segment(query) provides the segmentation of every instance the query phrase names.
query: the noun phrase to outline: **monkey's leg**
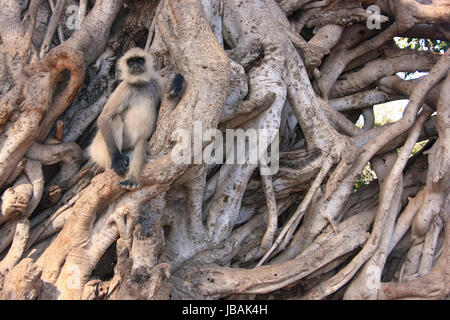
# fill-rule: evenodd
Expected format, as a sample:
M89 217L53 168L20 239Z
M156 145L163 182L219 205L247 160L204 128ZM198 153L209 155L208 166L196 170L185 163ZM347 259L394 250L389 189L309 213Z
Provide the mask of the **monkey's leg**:
M111 159L111 165L115 172L121 176L125 174L129 161L128 157L122 153L121 147L123 136L123 122L119 114L112 118L105 116L100 115L97 123L108 151L109 155Z
M128 174L125 180L120 183L121 187L125 188L129 190L135 190L139 185L138 180L142 171L145 159L145 141L142 137L136 144L132 155L130 164Z
M112 120L113 135L116 145L121 152L123 148L123 136L124 126L122 118L120 115L116 115Z
M87 151L90 160L89 165L93 172L99 171L96 169L108 169L112 167L112 156L109 151L108 147L107 142L100 130L99 130L93 140ZM111 119L111 132L113 141L117 147L120 152L122 150L123 138L123 122L120 116L121 115L117 115ZM104 128L106 123L103 123ZM94 168L95 165L99 168Z

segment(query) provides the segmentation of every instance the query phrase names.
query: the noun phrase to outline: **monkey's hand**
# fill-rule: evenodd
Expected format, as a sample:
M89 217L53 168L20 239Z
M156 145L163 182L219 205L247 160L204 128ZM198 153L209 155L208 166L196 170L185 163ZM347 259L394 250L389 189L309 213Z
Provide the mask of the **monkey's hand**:
M177 74L172 81L170 88L169 94L169 98L174 99L172 98L179 97L180 97L183 87L184 82L184 78L181 74Z
M127 169L129 162L129 157L125 155L120 152L121 151L116 151L113 156L112 163L112 167L116 173L122 176L124 175Z

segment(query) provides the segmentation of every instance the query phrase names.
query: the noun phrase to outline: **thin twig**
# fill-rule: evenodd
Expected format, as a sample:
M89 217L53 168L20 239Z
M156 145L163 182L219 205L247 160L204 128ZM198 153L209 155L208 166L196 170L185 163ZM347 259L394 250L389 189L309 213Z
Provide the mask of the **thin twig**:
M62 27L59 23L57 27L58 36L60 43L62 43L66 40L65 39ZM52 11L53 13L55 8L53 0L48 0L50 7Z
M257 265L257 267L262 265L283 240L285 236L288 232L292 225L299 222L304 214L315 194L317 190L320 186L334 163L331 155L329 155L324 161L320 171L313 183L309 189L308 192L299 206L288 222L283 228L281 232L272 246L267 252L261 259Z
M49 50L52 39L57 27L66 2L66 0L59 0L54 9L53 12L52 16L42 43L41 48L39 55L39 58L42 59L46 54ZM49 0L51 4L51 2L53 0Z
M268 175L263 175L261 172L261 176L264 192L266 197L268 217L267 226L265 233L262 239L258 255L263 255L270 247L273 242L274 236L277 228L278 222L278 210L275 195L275 193L272 181L272 176ZM262 171L260 164L260 172Z
M157 20L157 16L158 16L162 6L161 2L159 2L154 16L152 20L152 22L149 28L149 32L147 38L144 50L147 52L148 52L152 43L154 37Z

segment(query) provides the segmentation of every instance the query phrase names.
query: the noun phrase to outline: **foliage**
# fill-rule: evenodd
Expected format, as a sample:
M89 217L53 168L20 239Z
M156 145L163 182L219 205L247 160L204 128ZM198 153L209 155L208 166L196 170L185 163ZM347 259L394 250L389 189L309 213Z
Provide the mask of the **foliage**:
M359 190L364 186L370 184L373 180L377 179L376 173L371 169L370 164L369 162L365 167L358 181L357 180L353 187L353 191L355 192Z
M397 46L402 49L411 49L421 51L429 51L441 53L445 53L449 46L449 42L440 40L423 39L415 38L411 38L399 37L394 39Z

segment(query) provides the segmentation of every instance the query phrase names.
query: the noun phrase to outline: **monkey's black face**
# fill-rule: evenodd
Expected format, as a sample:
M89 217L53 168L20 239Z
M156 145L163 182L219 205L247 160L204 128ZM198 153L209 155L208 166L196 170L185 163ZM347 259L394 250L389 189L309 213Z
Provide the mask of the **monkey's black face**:
M145 59L141 57L134 57L127 60L127 65L129 69L130 74L134 75L138 75L144 73L145 71Z

